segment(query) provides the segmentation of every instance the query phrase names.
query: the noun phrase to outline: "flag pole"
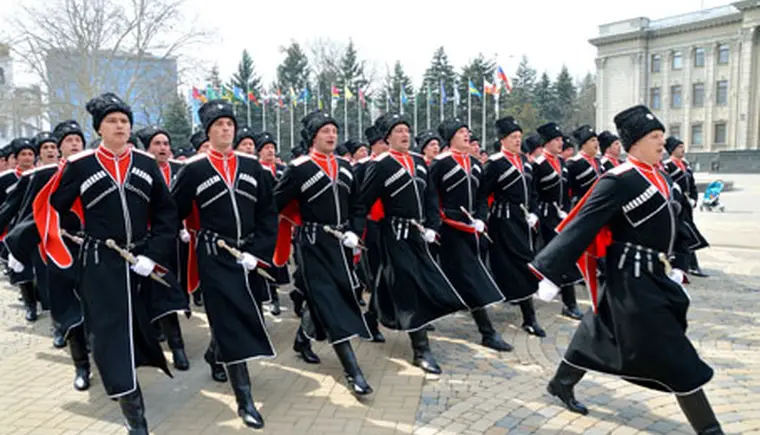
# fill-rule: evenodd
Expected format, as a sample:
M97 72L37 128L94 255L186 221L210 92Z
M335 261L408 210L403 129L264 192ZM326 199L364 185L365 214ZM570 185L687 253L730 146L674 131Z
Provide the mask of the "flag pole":
M417 112L418 104L417 99L418 101L418 93L415 92L413 96L414 100L413 109L413 114L414 134L418 133L417 132L418 124L418 116Z
M431 105L431 98L430 85L428 81L427 87L427 91L426 112L426 129L430 131L431 125L431 115L430 111Z
M250 87L247 83L246 96L247 117L247 122L248 126L251 126L251 121L250 100Z
M291 107L289 111L290 113L290 149L292 150L294 146L294 113L297 108L297 103L294 107L291 103Z
M262 97L262 102L261 106L262 110L262 131L266 131L267 129L266 114L266 105L267 99L263 94Z
M404 115L404 109L403 98L404 94L403 83L400 83L399 90L399 109L400 114Z
M348 121L348 113L347 115L348 107L348 98L347 94L348 86L346 83L344 86L344 141L347 141L349 136Z
M280 114L281 108L279 94L278 97L277 105L276 118L276 128L277 140L278 144L281 143L281 131Z
M363 95L361 89L358 89L360 99L357 105L358 125L358 132L357 136L359 137L360 141L363 134L362 123L363 114L362 105L362 100L364 100Z
M468 82L467 86L468 86L467 92L468 98L468 126L472 126L471 111L471 98L472 94L470 90L470 86L471 80L468 76Z
M487 107L486 102L487 98L486 87L486 81L484 77L483 82L483 90L484 88L482 103L482 143L483 145L487 144L486 131L486 120L487 118L486 113Z
M440 81L440 97L439 118L439 122L443 122L444 116L444 98L445 86L442 78Z

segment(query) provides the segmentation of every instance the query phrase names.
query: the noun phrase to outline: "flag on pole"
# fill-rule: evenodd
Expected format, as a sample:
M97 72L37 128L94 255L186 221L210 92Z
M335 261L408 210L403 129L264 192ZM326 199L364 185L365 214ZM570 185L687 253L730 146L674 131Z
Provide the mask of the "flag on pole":
M454 94L455 108L460 105L461 99L458 89L458 88L455 84L454 89Z
M440 83L441 101L442 105L447 103L448 101L445 88L444 81L442 80L441 79Z
M497 75L499 79L501 79L508 93L511 92L512 88L510 80L504 72L501 66L499 66L497 71Z
M496 84L492 84L486 80L484 80L484 92L487 96L488 94L495 95L496 95L498 91Z
M291 86L289 90L289 98L290 96L291 103L294 107L297 106L298 99L296 94L292 86Z
M340 94L339 90L336 86L332 85L331 94L333 99L338 99L340 98Z
M284 107L283 98L280 88L277 88L277 98L278 104L280 107Z
M217 99L219 98L216 91L215 91L211 85L207 85L207 87L206 94L208 99L212 100Z
M249 91L248 94L248 101L254 103L255 106L260 106L260 103L256 97L253 91Z
M303 88L298 97L298 102L301 103L307 103L309 99L310 95L309 91L307 88Z
M400 93L401 104L407 104L408 102L408 98L407 96L404 88L402 84L401 88Z
M468 91L470 95L474 95L478 97L482 98L482 95L475 85L471 80L468 80Z
M344 93L346 100L352 100L354 97L354 95L349 88L347 84L344 87Z
M247 100L243 91L240 87L234 86L233 88L233 92L234 96L237 100L245 102Z
M366 97L362 89L360 87L358 90L360 105L361 103L362 107L366 107Z

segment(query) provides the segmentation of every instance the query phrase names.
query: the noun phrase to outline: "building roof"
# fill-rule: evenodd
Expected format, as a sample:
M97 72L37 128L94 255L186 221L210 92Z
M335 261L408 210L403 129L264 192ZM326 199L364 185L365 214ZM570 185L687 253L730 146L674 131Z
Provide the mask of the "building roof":
M743 0L731 4L700 10L656 20L650 20L649 18L641 17L605 24L599 26L599 36L588 41L595 46L651 35L667 34L741 21L743 10L760 7L760 0Z

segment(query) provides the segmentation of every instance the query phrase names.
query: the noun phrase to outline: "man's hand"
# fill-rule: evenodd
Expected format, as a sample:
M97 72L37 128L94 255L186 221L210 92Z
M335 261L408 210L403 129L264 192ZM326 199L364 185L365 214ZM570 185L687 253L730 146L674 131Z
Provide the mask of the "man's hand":
M258 259L250 253L243 252L241 256L237 261L237 263L242 265L246 270L251 271L255 270L258 265Z
M130 268L138 275L145 277L149 276L154 269L156 265L154 261L147 257L140 255L136 257L137 262Z
M345 233L344 234L342 241L343 246L344 246L350 249L354 249L358 247L359 243L359 239L357 235L354 233L350 231L349 231Z

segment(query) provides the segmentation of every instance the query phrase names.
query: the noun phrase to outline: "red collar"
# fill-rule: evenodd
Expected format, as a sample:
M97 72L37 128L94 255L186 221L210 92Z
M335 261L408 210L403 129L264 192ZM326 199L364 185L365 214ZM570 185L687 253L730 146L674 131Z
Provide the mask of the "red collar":
M515 166L522 173L523 169L519 155L508 150L504 148L501 149L502 152L510 162L513 166Z
M607 154L605 154L605 157L610 161L616 166L619 164L619 160L616 158Z
M129 146L125 147L123 152L118 155L112 151L101 144L97 147L97 152L103 156L109 159L120 160L126 157L131 153L131 149Z
M552 167L557 173L561 173L561 169L559 163L559 156L556 156L552 154L545 150L544 149L543 154L543 155Z
M218 159L221 160L229 159L235 156L234 150L230 147L228 152L224 153L220 152L213 148L210 148L207 152L208 155L212 158Z
M316 160L327 161L328 159L332 160L335 158L334 154L327 155L327 154L322 153L315 150L313 150L309 153L311 157Z
M589 156L585 153L581 151L579 154L596 170L598 171L597 162L595 157Z
M21 177L21 175L26 171L22 170L18 165L15 169L15 173L17 177Z

